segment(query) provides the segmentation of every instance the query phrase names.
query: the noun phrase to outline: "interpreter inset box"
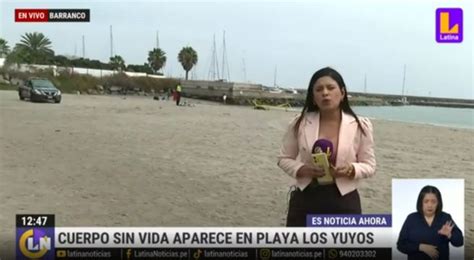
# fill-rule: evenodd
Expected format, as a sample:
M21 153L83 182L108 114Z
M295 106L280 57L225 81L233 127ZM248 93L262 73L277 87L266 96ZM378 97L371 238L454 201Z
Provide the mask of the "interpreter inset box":
M464 218L464 179L392 179L392 219L393 223L392 236L392 259L422 259L426 257L435 257L441 259L464 259L464 245L465 241Z

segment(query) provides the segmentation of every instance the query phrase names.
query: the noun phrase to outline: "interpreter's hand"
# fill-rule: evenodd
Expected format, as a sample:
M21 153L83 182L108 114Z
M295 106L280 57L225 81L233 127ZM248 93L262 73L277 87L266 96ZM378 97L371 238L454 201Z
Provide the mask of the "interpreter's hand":
M320 167L316 165L306 165L306 164L300 168L297 172L297 177L305 177L316 178L324 176L325 173L324 172L323 168Z
M448 221L441 227L442 228L438 230L438 234L446 236L449 240L450 239L452 234L452 230L454 226L454 223L452 221Z
M353 165L349 163L350 164L345 164L347 165L337 167L331 166L331 171L330 171L334 178L344 177L353 178L354 178L355 174L355 170Z
M431 259L437 259L439 257L439 253L437 249L438 248L434 246L429 244L420 244L419 246L419 250L423 252L428 255Z

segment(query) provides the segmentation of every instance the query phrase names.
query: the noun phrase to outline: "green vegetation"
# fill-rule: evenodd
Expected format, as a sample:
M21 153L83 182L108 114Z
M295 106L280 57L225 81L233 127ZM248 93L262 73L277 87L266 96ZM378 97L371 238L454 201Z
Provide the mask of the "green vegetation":
M178 55L178 59L181 64L182 64L183 68L186 72L186 76L185 78L187 81L188 77L188 73L192 68L193 66L197 64L198 58L196 51L191 47L183 47L179 54Z
M165 91L177 85L178 81L174 79L163 79L147 77L129 77L123 73L118 73L112 76L97 78L89 75L71 74L65 71L61 72L55 78L51 69L36 71L38 72L30 73L1 69L0 70L0 74L6 79L16 79L24 81L32 77L46 78L50 80L64 93L77 93L78 90L82 93L101 93L101 90L105 92L110 86L119 87L125 90L139 90L149 93L153 91L157 92L161 91ZM16 90L17 86L2 83L0 89L11 89Z
M54 52L51 48L51 41L41 33L34 32L32 33L27 33L23 35L20 42L16 44L12 51L6 53L6 65L18 64L54 64Z
M0 57L6 57L5 67L0 69L0 74L8 81L14 79L17 81L24 81L32 77L38 77L50 79L63 93L77 93L78 90L82 93L107 93L111 87L127 90L150 92L154 91L158 92L167 90L173 88L178 84L178 80L172 79L161 79L149 77L129 77L122 72L127 71L163 75L158 71L162 69L166 62L166 54L161 48L155 48L148 52L147 62L142 65L126 64L125 60L119 55L111 57L108 63L85 58L72 58L61 55L56 55L52 49L52 41L40 32L31 32L22 36L20 42L11 50L6 40L0 38ZM35 70L34 72L22 72L18 70L21 64L55 65L60 67L71 68L77 67L82 68L110 70L115 70L119 72L111 76L107 76L99 78L88 75L77 74L71 73L66 70L58 70L60 75L54 75L52 69ZM188 72L197 61L197 55L191 47L186 47L192 50L191 55L191 59L186 58L186 67L183 63L183 68L189 68L186 72L186 77ZM8 89L16 91L17 87L6 83L0 83L0 90Z
M19 87L15 86L1 82L0 83L0 90L17 90L18 88Z
M119 55L115 55L115 56L110 58L109 63L114 71L115 70L121 71L125 69L125 62L123 58Z
M149 52L148 57L148 62L150 66L154 71L156 73L165 65L166 61L166 54L164 51L159 48L155 48Z
M127 66L126 70L132 72L140 72L150 74L154 74L154 72L150 66L146 63L142 64L144 65L127 65ZM157 73L155 74L159 74L161 73Z
M10 47L8 45L7 41L3 39L0 38L0 57L6 57L6 56L10 51Z
M163 75L159 71L164 67L167 60L165 51L159 48L154 48L148 52L147 62L142 65L136 64L126 64L125 60L119 55L110 58L109 62L105 63L100 61L86 58L72 57L67 57L63 55L56 55L52 49L52 41L42 33L38 32L31 33L26 33L21 38L20 43L19 41L11 51L6 40L0 38L0 57L6 57L6 65L32 64L47 65L54 65L64 67L75 67L95 69L114 70L120 71L139 72L151 74ZM197 63L197 53L190 47L185 47L178 56L178 59L181 63L186 71L186 79L190 69Z

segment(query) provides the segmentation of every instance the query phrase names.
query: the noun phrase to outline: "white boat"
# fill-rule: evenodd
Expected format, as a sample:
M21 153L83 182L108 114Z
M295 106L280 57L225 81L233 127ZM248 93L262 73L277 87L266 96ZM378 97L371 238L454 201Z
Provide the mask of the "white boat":
M272 88L268 91L271 93L282 93L283 91L283 90L277 87L276 88Z

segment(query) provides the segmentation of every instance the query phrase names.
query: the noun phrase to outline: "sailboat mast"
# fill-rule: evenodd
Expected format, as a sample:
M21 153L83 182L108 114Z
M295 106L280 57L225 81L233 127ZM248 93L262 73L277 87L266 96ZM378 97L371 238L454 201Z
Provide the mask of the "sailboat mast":
M406 96L405 95L405 88L406 72L406 63L404 66L403 80L402 89L402 97Z
M113 57L114 54L112 53L114 53L113 48L113 38L112 25L110 25L110 57Z
M364 83L364 93L367 93L367 74L365 74Z
M82 35L82 58L85 59L85 37L86 36Z
M222 64L221 62L222 68L222 79L225 79L225 50L226 52L225 47L225 29L223 32L223 43L222 60Z
M277 66L275 66L274 75L274 87L278 86L276 85L277 71Z
M222 69L222 73L221 75L224 80L230 81L230 72L228 62L226 47L225 33L225 29L223 32L223 39L222 58L222 64L221 62Z
M243 70L244 83L245 82L247 82L246 65L245 62L245 58L242 58Z

